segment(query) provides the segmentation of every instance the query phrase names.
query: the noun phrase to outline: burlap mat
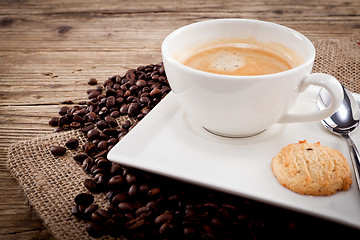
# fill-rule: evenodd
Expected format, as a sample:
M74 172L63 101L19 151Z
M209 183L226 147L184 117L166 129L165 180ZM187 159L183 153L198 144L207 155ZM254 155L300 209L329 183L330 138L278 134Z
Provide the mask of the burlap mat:
M86 222L79 220L71 214L71 209L74 204L74 198L78 193L87 191L83 185L83 180L89 177L82 169L82 167L71 158L78 150L68 150L64 156L60 157L54 157L50 152L51 145L64 145L70 136L74 136L80 140L80 147L86 140L82 133L78 131L70 131L38 137L31 140L16 143L10 146L8 155L7 166L12 174L17 180L29 202L36 211L44 224L57 239L90 239L85 230ZM314 68L314 72L321 72L330 74L338 78L338 80L354 92L360 93L360 44L360 31L349 38L340 40L322 40L314 43L317 50L317 55ZM96 194L95 202L101 206L106 206L108 202L103 194Z

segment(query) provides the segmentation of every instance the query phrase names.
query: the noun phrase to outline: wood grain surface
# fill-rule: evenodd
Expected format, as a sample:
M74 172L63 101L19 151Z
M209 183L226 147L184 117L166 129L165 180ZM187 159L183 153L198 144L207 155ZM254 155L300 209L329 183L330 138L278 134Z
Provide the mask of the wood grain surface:
M92 87L86 84L88 79L94 77L101 83L110 76L123 73L128 69L140 65L161 62L160 46L165 36L178 27L194 22L216 18L249 18L270 21L285 25L301 32L312 40L347 37L360 28L360 0L301 0L247 0L243 1L227 0L179 0L175 1L165 0L111 0L105 1L75 0L0 0L0 239L47 239L52 238L26 200L16 182L11 176L5 165L9 145L14 142L31 138L37 135L49 133L53 130L47 123L51 116L55 116L62 102L68 100L78 102L87 98L86 90Z

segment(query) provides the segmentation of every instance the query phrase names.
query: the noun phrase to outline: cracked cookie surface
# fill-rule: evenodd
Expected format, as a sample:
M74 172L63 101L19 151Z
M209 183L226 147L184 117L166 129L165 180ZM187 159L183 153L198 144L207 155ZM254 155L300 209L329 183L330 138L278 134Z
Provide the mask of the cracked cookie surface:
M282 149L272 160L271 166L273 172L280 184L291 190L300 194L318 196L331 195L341 190L348 190L352 183L350 167L343 155L338 151L329 147L320 145L320 142L314 143L309 143L305 140L298 143L290 144Z

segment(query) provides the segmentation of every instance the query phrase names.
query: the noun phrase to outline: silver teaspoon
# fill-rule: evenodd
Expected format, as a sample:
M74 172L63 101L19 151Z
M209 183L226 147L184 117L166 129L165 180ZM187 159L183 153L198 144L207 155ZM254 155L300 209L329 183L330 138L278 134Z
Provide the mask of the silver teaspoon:
M356 129L359 124L359 107L356 101L350 92L346 87L342 86L343 88L344 98L342 104L337 111L331 116L321 121L323 125L333 133L340 135L346 140L347 145L349 149L350 155L358 188L360 189L360 159L358 150L356 146L350 136L350 133ZM322 88L319 93L317 100L317 106L319 110L326 108L330 103L331 99L330 95L326 89Z

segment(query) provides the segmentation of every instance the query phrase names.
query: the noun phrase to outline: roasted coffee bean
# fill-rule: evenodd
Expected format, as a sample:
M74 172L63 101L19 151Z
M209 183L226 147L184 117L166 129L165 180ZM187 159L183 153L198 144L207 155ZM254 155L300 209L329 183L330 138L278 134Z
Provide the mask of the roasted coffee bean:
M116 138L112 138L108 140L108 144L111 145L115 145L118 141L118 139Z
M128 193L130 197L135 197L137 194L139 190L138 189L137 185L133 184L135 185L131 185L129 189Z
M136 210L136 213L137 217L141 218L145 218L149 217L152 213L152 209L150 207L146 206L142 207L141 207Z
M110 116L114 118L118 118L120 116L120 112L116 110L114 112L113 110L110 114Z
M141 228L145 224L145 220L142 218L138 218L131 220L126 223L126 228L130 230L133 230Z
M148 193L148 195L151 197L158 197L160 195L161 191L161 189L159 188L155 188L151 189Z
M131 116L135 116L139 110L139 104L137 103L130 103L129 108L128 106L128 111L127 113Z
M73 120L74 122L83 123L85 122L85 119L79 115L73 115Z
M83 146L83 151L84 149L85 153L89 154L93 153L96 149L95 143L94 145L92 142L86 142Z
M76 129L80 128L81 126L81 124L77 122L72 122L70 125L71 128Z
M92 158L89 157L85 158L85 159L82 164L82 167L84 171L89 172L92 167L94 163L94 160Z
M91 111L85 115L86 120L90 122L95 122L97 120L97 116L95 112Z
M104 150L108 148L108 142L106 141L100 141L97 146L98 150Z
M129 104L124 104L120 107L119 111L121 115L122 113L122 115L127 114L129 106L127 105Z
M114 118L110 116L106 116L104 120L108 123L110 127L114 127L118 126L117 122Z
M169 235L173 232L174 228L174 225L173 224L169 222L164 222L166 223L162 224L159 230L159 233L162 235Z
M115 128L107 128L103 130L103 132L106 136L110 137L115 136L119 133L117 129Z
M86 230L88 234L92 237L97 238L102 236L105 232L105 228L103 224L102 224L91 222L86 226Z
M121 175L123 171L121 165L116 163L112 163L110 170L110 174L113 175Z
M185 227L183 230L183 232L184 236L188 238L189 237L191 237L195 235L196 231L195 232L194 228L189 227Z
M96 204L91 204L85 208L84 213L86 217L90 218L91 214L97 210L99 206Z
M77 153L79 154L75 154L73 157L74 160L80 163L82 163L87 157L87 155L85 154Z
M107 183L107 177L104 173L100 172L98 173L94 176L94 178L97 183L99 187L104 187Z
M81 193L77 195L76 196L74 200L77 205L83 205L87 206L93 203L94 201L94 196L88 193Z
M69 107L68 106L65 106L61 107L58 113L58 114L63 116L64 115L66 114L69 109Z
M110 169L112 164L110 161L105 158L101 157L100 157L96 159L97 165L98 167L103 169L106 170Z
M75 149L79 146L79 142L78 139L74 138L69 138L65 144L66 147L71 149Z
M88 80L88 84L91 85L96 85L98 83L96 79L95 78L91 78Z
M128 196L126 193L118 193L111 199L111 203L115 206L118 206L119 203L124 202L127 200Z
M127 174L126 175L126 182L130 185L135 184L137 180L136 176L134 174L130 173L129 173Z
M96 193L100 191L100 188L98 184L95 180L91 179L85 179L84 182L84 186L91 192Z
M116 175L111 178L110 179L108 183L109 188L114 189L120 188L122 185L124 181L123 177L120 175Z
M87 136L89 140L93 140L99 137L100 133L97 129L90 129L92 130L88 131Z
M165 212L158 216L155 220L155 224L162 224L168 221L172 221L173 217L171 213L167 211L168 212Z
M83 214L84 213L80 211L79 206L80 205L75 205L73 206L71 211L74 216L81 218Z
M141 79L137 81L136 84L137 86L142 88L143 87L147 85L146 81L142 79Z
M80 130L84 133L86 133L95 127L95 125L93 124L89 124L85 126Z
M101 92L94 90L92 91L88 94L88 98L91 99L97 98L101 93Z
M121 126L122 128L128 130L130 128L131 124L132 123L128 120L127 120L123 121L123 122Z
M118 209L124 212L130 212L134 210L134 208L130 203L126 202L122 202L118 204Z
M91 219L93 222L97 222L102 223L106 222L110 217L109 213L105 210L100 208L98 209L94 212L91 215Z
M154 98L155 97L159 96L161 94L161 90L157 88L155 88L150 92L150 96Z
M61 156L65 154L66 152L66 148L59 146L53 146L51 149L51 153L55 156Z
M104 120L99 120L101 121L97 122L96 126L101 130L102 130L108 127L109 126L107 122Z
M54 127L58 126L58 122L59 118L57 117L52 117L51 119L50 117L49 124L50 125Z

